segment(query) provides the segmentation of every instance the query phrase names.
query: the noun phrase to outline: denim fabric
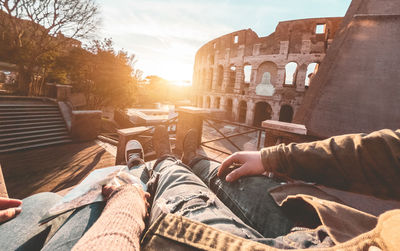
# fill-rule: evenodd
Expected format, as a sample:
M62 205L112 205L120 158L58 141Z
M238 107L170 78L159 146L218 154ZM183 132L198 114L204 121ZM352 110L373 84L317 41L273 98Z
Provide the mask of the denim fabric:
M157 189L155 193L153 206L151 210L150 223L164 228L168 223L163 224L157 223L157 219L167 214L172 214L185 217L193 221L203 223L214 228L197 227L194 234L206 240L220 235L219 230L247 239L278 248L285 249L319 247L328 247L334 244L323 228L315 229L296 229L291 231L293 224L276 204L267 190L280 184L275 181L263 176L245 177L233 183L228 183L220 179L216 175L219 166L217 162L202 158L196 159L189 168L170 155L156 161L153 175L160 175ZM174 227L168 226L169 231L163 236L168 239L172 236L181 236L180 231L192 231L179 229L178 225ZM222 245L229 245L224 239L216 240ZM152 238L151 233L147 235L148 240ZM172 233L170 229L175 229L176 233ZM165 243L162 239L159 243ZM180 238L172 238L177 240ZM152 229L157 232L157 229Z
M46 250L53 251L51 250L64 251L71 250L74 245L75 245L84 234L96 221L100 216L104 208L105 204L104 202L96 202L78 209L73 212L66 221L50 240L43 248L42 250Z
M15 218L0 225L0 250L4 251L9 250L40 250L42 247L50 231L52 226L55 227L60 219L61 218L55 219L46 224L40 225L38 223L41 218L46 214L49 209L59 201L62 197L54 193L40 193L23 199L22 212Z
M165 213L173 213L173 214L187 217L192 220L206 224L220 230L228 232L246 239L253 239L258 240L264 237L255 230L247 225L241 220L219 200L199 178L191 172L189 168L173 157L167 157L166 159L158 161L154 168L154 172L160 173L160 177L154 198L154 203L151 210L150 219L150 224L154 223L158 217Z
M262 176L255 176L242 178L235 182L229 183L224 180L217 177L217 172L220 165L219 163L205 159L197 159L191 163L192 170L217 196L222 202L244 222L255 229L265 237L270 238L281 236L287 234L293 226L292 222L277 205L271 196L269 195L268 190L279 185L275 180Z

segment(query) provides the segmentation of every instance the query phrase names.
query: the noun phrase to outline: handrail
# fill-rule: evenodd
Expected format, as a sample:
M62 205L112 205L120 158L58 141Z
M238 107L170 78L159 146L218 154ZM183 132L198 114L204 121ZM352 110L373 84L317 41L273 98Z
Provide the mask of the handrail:
M230 155L232 153L229 153L223 150L212 147L205 144L210 143L222 140L226 140L234 147L239 151L243 151L243 149L242 149L231 140L231 138L236 137L247 134L258 132L257 143L257 149L260 149L262 132L263 133L264 132L264 128L245 125L239 123L218 119L211 118L207 118L203 121L212 128L219 134L223 137L215 139L201 142L202 147L203 146L222 153ZM249 129L251 129L245 132L237 133L236 134L227 136L222 132L214 125L211 122L211 121L219 123L223 123L225 124L232 125Z

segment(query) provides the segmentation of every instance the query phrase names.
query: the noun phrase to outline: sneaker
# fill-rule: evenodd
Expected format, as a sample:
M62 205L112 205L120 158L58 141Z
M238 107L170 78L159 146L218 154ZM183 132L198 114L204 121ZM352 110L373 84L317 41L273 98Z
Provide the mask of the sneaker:
M169 139L169 135L166 127L164 126L157 126L154 131L153 137L152 142L153 140L153 146L156 153L157 158L159 158L166 155L170 155L172 153L170 144Z
M144 161L144 151L142 145L136 140L131 140L127 142L125 152L125 160L129 169L134 166L135 166L146 163Z
M197 154L198 142L198 134L196 130L192 129L190 129L186 134L184 138L183 145L183 149L182 162L187 165L195 158Z

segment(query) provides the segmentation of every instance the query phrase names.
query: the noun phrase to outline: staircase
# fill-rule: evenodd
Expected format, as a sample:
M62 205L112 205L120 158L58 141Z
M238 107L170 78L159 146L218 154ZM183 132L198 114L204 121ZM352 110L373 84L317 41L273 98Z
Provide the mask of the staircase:
M35 102L31 103L21 102L8 103L0 102L0 154L14 151L23 150L59 144L72 142L67 129L63 118L60 112L57 104L48 102Z

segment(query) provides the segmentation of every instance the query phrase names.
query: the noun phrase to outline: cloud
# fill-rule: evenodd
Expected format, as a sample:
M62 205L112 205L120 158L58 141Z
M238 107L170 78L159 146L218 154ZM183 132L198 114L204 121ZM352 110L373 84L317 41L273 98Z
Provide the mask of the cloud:
M103 25L99 35L103 37L112 37L117 48L122 48L137 55L139 61L137 65L148 75L160 75L161 77L177 79L179 77L184 80L191 79L195 53L205 43L217 37L242 29L252 28L261 36L265 36L273 32L279 21L302 18L322 16L339 16L344 14L350 0L329 0L325 1L313 0L306 0L302 1L294 0L277 1L269 0L191 0L99 0L103 18Z

